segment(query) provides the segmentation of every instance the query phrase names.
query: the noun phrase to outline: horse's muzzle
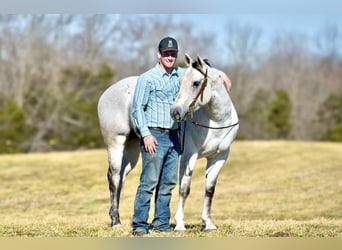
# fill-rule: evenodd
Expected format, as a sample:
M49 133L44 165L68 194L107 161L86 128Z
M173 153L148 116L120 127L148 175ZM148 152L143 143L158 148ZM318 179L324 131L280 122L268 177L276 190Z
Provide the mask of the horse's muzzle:
M178 122L183 121L187 118L186 117L187 111L184 110L180 107L172 107L170 111L170 114L172 118L173 119Z

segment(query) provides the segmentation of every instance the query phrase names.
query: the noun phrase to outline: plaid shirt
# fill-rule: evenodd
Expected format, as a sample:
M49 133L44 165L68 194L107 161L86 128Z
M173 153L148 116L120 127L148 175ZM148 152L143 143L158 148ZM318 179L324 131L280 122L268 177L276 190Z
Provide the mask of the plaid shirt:
M175 67L170 75L163 70L158 63L156 66L143 74L138 78L133 100L132 114L135 123L142 137L144 137L150 134L148 127L159 127L167 129L176 129L177 125L171 117L170 114L170 110L179 91L179 79L184 74L186 69L184 68Z

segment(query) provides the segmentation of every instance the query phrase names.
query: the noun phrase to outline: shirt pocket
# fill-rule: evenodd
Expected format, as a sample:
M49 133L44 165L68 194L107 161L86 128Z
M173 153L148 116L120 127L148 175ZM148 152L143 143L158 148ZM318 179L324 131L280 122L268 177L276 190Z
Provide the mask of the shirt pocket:
M162 103L166 103L173 104L174 100L174 95L171 90L160 88L156 88L155 93L155 101Z

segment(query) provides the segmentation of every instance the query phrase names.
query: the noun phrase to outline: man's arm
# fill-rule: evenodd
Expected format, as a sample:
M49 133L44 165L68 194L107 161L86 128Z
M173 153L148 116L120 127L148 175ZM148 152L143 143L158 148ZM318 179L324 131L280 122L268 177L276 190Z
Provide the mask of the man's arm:
M148 102L149 98L150 89L148 84L148 80L144 77L139 77L137 83L135 91L133 98L132 111L132 115L135 123L139 131L144 143L145 150L149 153L155 153L156 149L157 141L155 137L151 135L147 125L144 113L144 110Z
M220 71L220 77L223 82L225 85L228 91L230 91L232 86L231 80L229 78L223 71Z
M137 82L133 98L132 109L132 115L136 126L140 133L141 137L145 137L146 135L150 135L150 131L149 130L145 119L144 110L148 102L149 96L149 87L148 82L146 78L142 76L140 76L137 81Z

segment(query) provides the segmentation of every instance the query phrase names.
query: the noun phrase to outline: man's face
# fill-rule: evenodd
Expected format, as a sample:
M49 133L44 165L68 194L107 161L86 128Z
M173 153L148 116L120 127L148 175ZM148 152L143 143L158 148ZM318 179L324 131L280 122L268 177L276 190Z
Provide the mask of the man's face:
M176 61L178 53L177 51L165 51L163 52L159 52L159 58L164 68L172 68L174 65Z

